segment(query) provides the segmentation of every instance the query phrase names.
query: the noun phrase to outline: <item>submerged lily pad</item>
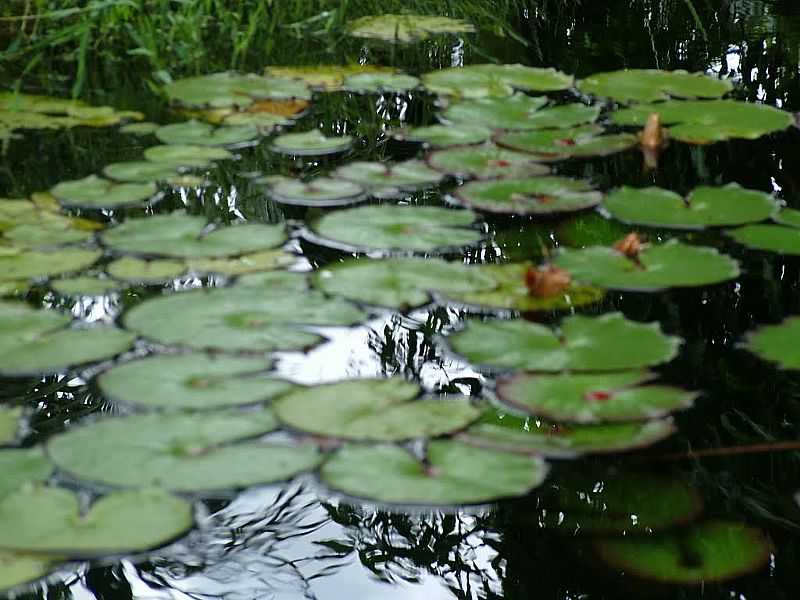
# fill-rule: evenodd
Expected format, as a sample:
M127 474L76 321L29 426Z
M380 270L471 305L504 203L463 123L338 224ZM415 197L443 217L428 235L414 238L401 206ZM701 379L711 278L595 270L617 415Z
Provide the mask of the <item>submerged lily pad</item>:
M197 353L171 355L157 355L125 363L115 367L101 375L98 380L99 387L104 395L117 401L159 410L204 410L264 402L287 392L294 387L288 382L263 376L263 372L271 366L265 359L216 356Z
M229 125L216 128L212 125L194 120L172 124L160 127L155 133L156 137L163 143L171 145L218 146L231 146L249 142L258 137L258 130L252 125Z
M588 125L575 128L503 133L495 137L495 142L501 146L535 155L539 161L556 161L574 158L598 157L609 156L633 148L639 144L639 138L631 134L624 134L601 135L603 131L599 126Z
M593 207L600 203L603 197L601 192L595 191L588 182L562 177L546 176L521 179L504 179L493 181L481 181L471 182L456 189L455 196L460 203L475 209L493 213L532 214L545 215L579 211Z
M524 454L542 455L557 458L573 458L586 454L601 454L621 452L650 446L674 434L677 430L671 418L646 421L582 425L554 424L501 414L492 411L458 437L468 444Z
M83 276L67 279L62 279L51 281L50 286L58 293L69 296L102 296L120 290L122 285L112 279L88 276Z
M685 585L699 585L733 579L758 570L767 565L772 551L772 546L765 534L759 529L740 523L721 521L711 521L697 524L689 528L654 536L625 537L602 539L595 542L595 548L601 559L610 566L642 579L663 583Z
M584 423L591 423L650 419L665 416L672 412L691 407L697 394L677 388L660 385L640 385L654 378L654 374L643 371L628 371L621 373L593 374L519 375L498 381L497 394L504 402L528 413L554 421Z
M82 179L60 183L50 190L60 203L68 207L91 208L117 208L134 205L150 199L156 194L157 188L152 182L142 183L117 183L92 175Z
M444 248L456 248L474 244L482 240L482 233L470 227L477 217L474 212L467 210L454 210L437 207L423 207L391 205L357 207L324 215L313 226L313 230L333 246L357 250L393 250L428 251Z
M297 389L274 402L273 409L279 420L292 428L317 435L356 440L392 442L416 438L435 437L461 429L479 417L481 412L466 399L442 399L428 398L416 399L421 393L421 387L400 379L360 379Z
M737 242L751 249L777 253L783 255L800 255L800 229L781 225L762 224L750 225L726 231L726 234Z
M284 480L316 466L321 456L313 445L268 443L259 441L244 441L273 430L276 426L275 418L268 410L256 412L223 412L149 414L106 419L71 429L50 439L48 447L50 457L59 467L81 479L120 487L136 487L156 484L173 491L200 492L237 489Z
M526 274L537 266L530 263L518 263L516 264L487 264L473 267L479 274L490 277L494 282L493 287L462 290L441 290L447 299L475 307L490 309L512 310L524 312L567 310L598 302L606 295L603 290L590 286L571 283L563 292L548 296L539 297L531 294L526 281Z
M351 261L317 270L311 278L316 287L331 295L340 296L369 304L405 310L429 303L432 291L450 294L465 293L491 289L495 282L476 268L432 258L424 259L407 259L400 258L377 261L369 260Z
M4 357L0 365L0 374L11 376L32 375L57 372L69 367L106 359L121 353L130 348L134 339L133 335L110 326L96 326L81 328L68 328L72 317L54 311L46 310L36 310L22 303L12 302L0 302L0 356Z
M183 262L168 260L143 260L130 257L123 257L108 264L106 270L109 275L118 280L139 284L145 284L167 282L179 277L186 272L187 267Z
M475 178L484 179L506 177L527 177L537 175L543 175L549 173L549 168L537 162L529 155L500 148L490 144L479 146L458 147L434 152L428 155L427 162L434 169L443 173L463 178Z
M666 100L671 97L688 98L718 98L733 90L732 80L713 78L701 73L691 73L684 71L667 71L651 69L629 69L625 70L594 74L578 82L578 89L583 93L612 99L621 102L654 102L660 100Z
M0 253L0 281L13 281L35 279L60 275L82 270L92 265L101 255L101 251L76 248L62 248L55 250L28 250L15 248L9 249L1 248Z
M307 181L281 176L269 176L260 180L269 186L270 197L277 202L290 205L323 207L344 206L354 204L366 199L366 194L363 187L353 182L325 177L317 177Z
M234 256L246 253L273 248L282 244L286 239L283 226L255 223L220 227L206 233L206 218L188 215L181 211L172 213L140 218L130 219L104 233L103 240L105 244L116 251L140 255L161 256L184 258L208 258Z
M62 488L36 486L20 490L0 500L0 549L63 555L78 558L142 551L162 546L188 531L194 523L191 503L157 488L151 488L111 493L94 502L85 514L81 514L80 502L77 494Z
M676 287L691 287L715 284L736 278L741 273L737 261L711 247L686 245L673 238L666 243L645 247L635 260L612 248L599 246L593 246L582 249L562 248L554 261L556 265L570 272L575 280L612 289L649 292Z
M394 137L402 141L417 142L424 143L434 148L440 148L483 143L491 138L493 133L491 129L482 125L472 125L463 123L448 125L438 125L401 129L395 132Z
M288 294L284 295L254 294L248 287L235 288L201 289L158 297L138 305L125 315L124 322L127 327L163 344L178 345L199 349L218 349L232 351L268 352L278 350L298 350L315 345L321 337L298 326L305 325L351 325L365 320L366 315L354 306L344 301L330 300L320 294L308 292L295 296Z
M780 324L765 326L749 334L746 344L746 348L763 359L775 363L785 369L800 370L800 347L797 342L800 337L800 317L791 317Z
M761 221L770 217L778 208L776 200L769 194L753 190L745 189L734 183L723 187L697 187L686 199L675 193L658 187L638 188L623 187L610 193L602 205L613 217L624 222L650 226L689 229L742 224Z
M612 120L619 125L643 126L651 114L658 114L663 125L669 125L668 134L670 138L683 142L695 144L706 144L735 138L756 139L764 135L786 129L794 123L794 116L790 113L767 105L730 100L684 101L673 100L655 104L640 105L612 113Z
M507 369L552 372L565 370L576 371L607 371L642 368L670 361L677 353L681 339L665 335L657 323L642 323L628 320L619 311L596 317L576 315L564 319L558 332L546 326L530 322L501 320L470 322L467 327L448 338L453 350L474 364Z
M161 181L166 181L178 177L178 170L174 165L157 163L149 161L131 161L109 164L104 168L103 173L106 177L117 181L128 182L143 183Z
M336 169L333 173L335 177L357 184L370 191L372 195L379 197L390 197L436 185L442 181L443 177L441 173L430 168L423 162L417 160L411 160L403 162L390 164L380 162L355 162L344 165Z
M403 93L412 90L420 85L420 79L406 74L398 73L361 73L347 76L344 81L342 86L344 90L357 93L378 93L382 92Z
M141 122L139 123L131 123L120 127L119 131L121 133L139 136L145 136L153 134L159 126L157 123L149 122Z
M148 148L144 153L145 160L167 167L205 168L211 165L214 161L230 159L234 156L228 150L221 148L190 145L159 145Z
M255 75L240 75L233 73L224 72L178 80L166 86L164 90L171 101L190 107L205 108L245 107L258 100L272 99L311 98L311 91L305 83L296 79L275 77L262 77Z
M475 31L474 27L466 21L447 17L415 14L396 14L386 13L379 15L361 17L349 23L346 30L349 35L360 38L376 39L385 41L406 43L426 39L435 34L458 33L470 33Z
M307 132L285 134L275 138L271 146L272 151L297 156L319 156L344 152L350 149L354 139L350 136L335 136L331 137L325 136L318 128Z
M427 445L426 463L422 462L404 449L390 445L362 446L348 445L337 451L321 468L321 479L332 488L350 495L387 503L433 505L474 504L484 503L499 499L524 495L544 481L548 470L545 462L541 458L516 456L509 453L471 447L457 441L432 441Z
M490 96L507 96L518 90L529 92L548 92L564 90L572 86L574 77L551 68L538 68L525 66L518 64L479 64L432 71L422 76L423 83L430 92L442 95L470 98L480 98Z

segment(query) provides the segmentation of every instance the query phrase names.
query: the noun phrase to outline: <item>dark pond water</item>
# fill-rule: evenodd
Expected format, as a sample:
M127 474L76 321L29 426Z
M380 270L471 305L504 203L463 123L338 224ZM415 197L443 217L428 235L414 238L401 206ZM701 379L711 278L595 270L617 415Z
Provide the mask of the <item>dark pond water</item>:
M200 526L174 544L145 555L71 563L46 581L20 591L23 598L122 599L288 598L355 599L524 598L606 600L618 598L791 599L800 597L800 511L794 496L800 488L800 452L771 451L691 456L687 452L749 446L769 450L771 444L799 439L800 378L755 358L739 347L744 332L800 312L800 260L744 250L719 234L689 234L676 236L713 245L742 261L743 274L735 281L712 287L654 294L612 293L589 314L618 309L631 319L660 322L666 332L686 339L678 358L659 370L666 382L704 392L694 408L677 416L679 434L654 447L638 452L555 463L550 480L528 497L475 509L443 511L387 510L347 501L320 488L311 476L284 485L256 488L223 498L197 498ZM554 67L577 76L627 67L698 70L732 78L739 98L800 111L800 5L790 1L730 0L646 0L585 1L580 3L549 3L510 24L522 42L485 33L476 36L436 38L399 51L357 42L338 51L368 63L393 64L413 74L488 60ZM767 531L774 548L765 567L742 578L696 586L668 586L647 582L602 563L593 552L591 537L576 535L574 527L556 525L548 516L548 498L562 479L578 473L600 482L625 469L643 469L689 483L703 497L706 516L751 524ZM315 384L347 378L402 376L431 390L478 395L494 386L491 378L444 350L437 336L458 326L467 316L455 306L434 305L404 315L380 310L362 326L335 330L330 340L309 352L281 354L276 372L300 383ZM732 183L774 193L791 207L800 208L800 133L793 129L753 141L735 141L706 146L670 145L654 172L644 169L639 151L560 165L559 172L592 180L600 187L659 185L685 194L697 185ZM149 142L111 130L77 129L67 132L29 132L8 144L0 165L0 197L24 197L62 181L98 172L108 163L137 158ZM151 210L160 213L179 208L225 223L239 218L272 223L313 219L320 211L280 207L241 175L248 172L310 174L345 162L338 158L296 163L270 153L265 142L210 171L211 186L200 191L174 191ZM367 97L339 93L318 97L296 130L319 126L324 132L357 134L360 143L347 160L410 158L417 148L387 139L386 128L434 122L434 100L426 95ZM25 407L26 427L22 444L29 447L96 414L120 410L96 389L91 370L38 379L0 379L0 400ZM469 263L535 260L557 247L610 243L627 230L591 213L555 221L487 217L489 241L462 256ZM100 297L67 298L40 286L26 294L33 305L60 309L88 322L115 322L124 311L165 290L151 286ZM133 84L110 92L105 102L145 111L151 121L175 120L160 102ZM298 271L316 269L347 256L297 237L292 243ZM310 43L304 52L286 58L287 65L336 61ZM403 203L442 205L447 187L402 198ZM183 278L167 287L173 290L217 284L215 279ZM85 217L113 222L146 213L138 209ZM87 495L96 492L59 475L60 482Z

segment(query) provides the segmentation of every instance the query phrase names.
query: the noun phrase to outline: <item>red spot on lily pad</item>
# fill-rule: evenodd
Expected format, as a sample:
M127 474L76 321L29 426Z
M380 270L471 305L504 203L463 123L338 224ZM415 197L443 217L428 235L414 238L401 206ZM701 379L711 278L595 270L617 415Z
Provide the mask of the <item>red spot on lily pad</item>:
M585 393L585 399L590 402L604 402L609 400L613 398L613 393L606 391L599 390L595 391L590 391Z

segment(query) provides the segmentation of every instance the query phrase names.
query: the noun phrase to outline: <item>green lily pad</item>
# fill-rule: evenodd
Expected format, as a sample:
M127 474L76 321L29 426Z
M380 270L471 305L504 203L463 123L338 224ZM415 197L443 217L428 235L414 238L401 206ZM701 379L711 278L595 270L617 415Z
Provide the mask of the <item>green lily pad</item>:
M186 272L187 267L183 262L168 260L152 260L148 261L129 257L124 257L107 264L106 271L110 276L118 280L138 284L146 284L167 282L179 277Z
M378 261L370 260L353 260L321 269L313 273L312 280L315 286L329 294L369 304L404 310L430 303L431 292L440 292L451 294L474 292L491 288L495 282L475 267L468 267L461 263L452 263L433 258L419 259L396 258Z
M784 208L774 215L773 216L773 220L781 224L797 228L800 228L800 210Z
M481 181L471 182L456 189L455 196L459 203L478 210L495 213L545 215L579 211L594 207L600 203L603 197L602 193L594 190L588 182L562 177L546 176L520 179L504 179L492 181Z
M106 177L117 181L141 183L165 181L178 177L178 170L174 165L157 163L146 161L131 161L110 164L104 168L103 173Z
M475 31L474 27L466 21L447 17L412 14L395 14L388 13L379 15L361 17L349 23L345 32L354 37L404 43L427 39L432 35L452 33L470 33Z
M0 467L4 476L0 480L0 499L5 497L17 490L35 483L45 482L51 475L54 469L53 465L47 458L40 447L22 448L5 449L0 452Z
M483 126L492 129L509 129L526 128L540 109L547 104L547 98L540 96L530 96L523 94L516 94L512 96L481 98L467 100L450 105L442 114L442 119L449 124L459 125L463 124Z
M324 207L344 206L358 203L366 199L365 190L359 184L353 182L325 177L317 177L308 181L281 176L269 176L260 181L269 185L269 194L272 199L283 204Z
M297 98L311 100L311 91L305 83L297 79L276 77L263 77L255 75L240 75L233 73L224 72L208 75L188 78L175 81L163 89L172 102L185 106L199 108L208 108L245 107L257 100Z
M357 93L378 93L382 92L399 93L403 93L417 88L420 84L420 79L406 74L398 73L361 73L347 76L344 80L343 85L344 90Z
M250 142L258 137L258 131L253 125L232 125L220 127L215 127L209 124L200 122L196 120L192 120L185 122L172 124L160 127L155 133L156 137L165 144L203 146L233 146Z
M379 73L390 74L397 73L397 70L391 67L373 65L350 64L346 65L314 65L292 66L266 66L265 74L272 77L299 79L316 91L332 92L341 91L346 77L368 73Z
M61 561L58 557L14 552L0 552L0 591L4 591L36 580L44 577L56 569Z
M296 389L273 402L273 410L280 421L292 428L317 435L353 440L388 442L440 436L463 428L480 416L480 411L466 399L442 399L428 398L416 399L422 391L420 387L400 379L360 379Z
M195 273L210 273L231 276L285 268L292 265L296 260L295 256L282 250L267 250L229 258L188 259L188 268Z
M478 243L482 238L482 233L470 227L477 217L474 212L466 210L454 210L436 207L424 207L393 205L380 205L347 209L325 215L312 225L313 230L323 238L326 245L355 250L404 250L425 252L445 248L458 248Z
M473 178L484 179L505 177L510 178L527 177L549 173L549 168L537 162L529 155L496 147L492 144L478 146L457 147L434 152L428 155L427 162L435 170L462 178Z
M271 272L262 272L244 275L236 279L235 287L240 287L275 293L281 293L288 294L299 293L304 294L309 290L308 279L305 273L298 272L278 271Z
M34 196L48 198L43 203L25 200L1 200L0 205L0 235L15 246L27 248L48 248L88 241L98 227L96 223L79 218L65 216L59 212L60 208L57 201L48 193L41 193Z
M569 310L598 302L603 299L605 291L594 287L572 283L561 293L547 297L538 297L531 294L526 283L526 274L529 269L535 269L536 265L529 263L491 265L481 265L472 269L495 280L491 288L484 288L460 290L446 290L442 292L449 300L478 308L527 312Z
M290 391L294 386L288 382L263 376L261 373L270 367L264 359L216 356L197 353L172 355L157 355L121 364L102 374L97 381L100 389L105 396L117 401L159 410L204 410L264 402Z
M558 332L546 326L531 322L502 320L470 322L467 327L448 338L454 351L474 364L499 368L549 372L569 371L607 371L642 368L668 362L676 355L680 344L680 338L664 335L657 323L642 323L628 320L619 311L596 317L574 315L563 320Z
M660 100L666 100L671 97L688 98L719 98L731 91L733 87L731 80L724 80L710 77L702 73L689 73L685 71L666 71L650 69L630 69L618 71L594 74L578 82L577 87L582 93L609 98L621 102L654 102Z
M640 385L654 378L654 374L643 371L628 371L623 373L587 374L528 375L523 374L500 380L497 389L498 396L506 403L525 412L553 421L583 423L592 423L652 419L691 407L697 394L677 388L660 385Z
M668 134L671 139L692 144L705 144L737 138L748 139L756 139L764 135L784 130L793 125L795 119L791 113L767 105L729 100L685 101L674 100L655 104L640 105L612 113L612 119L618 125L643 126L651 114L659 113L662 124L669 125Z
M284 116L265 112L236 112L227 116L223 119L222 124L228 127L255 128L256 132L261 135L267 135L279 127L290 125L292 121Z
M319 294L307 292L298 296L284 295L255 294L247 287L234 288L201 289L158 297L134 307L124 318L125 326L163 344L186 346L190 348L262 352L281 350L300 350L317 344L321 337L298 326L350 325L366 320L366 315L354 306L344 301L330 300Z
M81 514L80 502L77 495L67 489L39 486L20 490L0 500L0 549L62 555L78 558L143 551L165 545L189 530L194 524L192 507L189 502L157 488L151 488L112 493L94 502L85 514Z
M139 136L145 136L153 134L157 130L159 126L157 123L147 122L141 122L137 123L131 123L120 127L119 131L121 133Z
M0 406L0 444L6 444L14 441L18 435L22 411L20 407L12 407Z
M105 244L116 251L140 255L161 256L180 258L213 258L235 256L251 252L273 248L282 244L287 239L283 226L254 223L219 227L206 234L206 218L184 214L181 210L173 213L130 219L104 233L102 239Z
M764 360L775 363L782 368L796 370L800 369L800 349L797 344L800 334L800 317L792 317L779 324L764 326L749 334L745 346L749 351L754 353Z
M410 160L404 162L389 164L381 162L352 162L338 168L332 173L335 177L358 184L369 191L375 197L391 197L437 185L444 178L441 173L430 168L422 161L416 160Z
M432 505L479 504L503 498L522 496L543 482L548 472L546 464L541 458L516 456L509 453L471 447L457 441L432 441L427 445L426 463L422 462L404 449L389 445L365 446L348 445L337 451L321 468L322 481L334 489L350 495L386 503Z
M50 190L61 204L69 207L90 208L117 208L139 204L143 201L151 199L157 193L157 188L152 182L144 183L116 183L93 175L82 179L64 182L58 184Z
M106 419L73 429L51 438L48 444L49 455L59 468L81 479L121 487L137 487L145 485L158 485L170 490L184 492L205 492L237 489L284 480L316 466L322 458L314 446L302 444L280 444L246 440L273 430L276 426L275 418L268 410L255 412L156 413Z
M0 250L0 281L10 281L36 279L66 274L84 269L92 265L101 255L101 251L76 248L61 248L57 250L28 250L11 248L7 253Z
M736 278L740 273L738 262L710 247L687 245L673 239L665 243L647 247L638 255L638 262L612 248L595 246L579 249L562 248L554 261L557 266L570 272L575 280L607 288L631 291L651 292L676 287L692 287L716 284Z
M772 546L765 534L759 529L740 523L721 521L711 521L697 524L689 528L655 536L600 539L593 544L600 558L611 567L640 578L661 583L684 585L700 585L732 579L757 571L766 566L772 553Z
M404 141L423 143L434 148L441 148L465 145L478 144L488 141L492 136L492 130L482 125L472 125L463 123L448 125L438 125L401 129L394 133L394 138Z
M498 145L522 152L533 154L541 161L556 161L574 158L601 157L607 156L631 149L639 144L639 138L631 134L624 134L601 135L603 131L599 126L588 125L569 129L557 129L503 133L495 137L495 141Z
M708 227L745 224L764 220L770 217L778 208L777 202L771 195L753 190L745 189L735 184L730 184L723 187L698 187L685 199L676 193L657 187L641 188L622 187L610 193L605 200L603 206L613 217L627 223L658 227L665 227L683 229L701 229Z
M223 148L188 145L159 145L148 148L144 153L144 158L148 161L156 163L164 167L185 168L206 168L216 161L230 159L234 156L227 150Z
M441 95L470 98L480 98L490 96L509 96L516 90L528 92L548 92L564 90L572 86L573 77L551 68L537 68L514 64L499 65L495 64L479 64L432 71L422 76L423 84L430 92Z
M339 153L348 151L352 145L354 139L350 136L335 136L331 137L325 136L318 128L307 132L284 134L275 138L271 146L272 151L297 156L319 156Z
M674 434L677 430L671 418L646 421L581 425L555 424L491 412L478 423L472 426L458 437L466 443L480 447L493 448L515 453L541 455L557 458L573 458L586 454L602 454L622 452L650 446Z
M800 229L781 225L761 224L749 225L724 232L737 242L751 249L777 253L783 255L800 255Z
M120 284L112 279L88 276L83 276L67 279L62 279L51 281L50 286L57 292L63 295L70 296L102 296L120 290L121 288Z
M68 328L72 318L57 312L46 310L35 310L23 303L11 302L0 302L0 356L4 356L0 368L0 374L11 376L31 375L61 371L69 367L103 360L124 352L132 346L135 336L110 326L96 326L81 328Z

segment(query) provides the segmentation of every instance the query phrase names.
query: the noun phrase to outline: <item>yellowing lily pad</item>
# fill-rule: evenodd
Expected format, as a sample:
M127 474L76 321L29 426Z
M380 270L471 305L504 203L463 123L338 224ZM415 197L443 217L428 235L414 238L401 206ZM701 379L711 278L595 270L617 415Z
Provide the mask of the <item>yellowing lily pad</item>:
M346 30L348 34L354 37L404 43L426 39L435 34L460 33L468 33L476 31L470 23L463 20L445 17L415 14L396 14L386 13L379 15L361 17L349 23Z

